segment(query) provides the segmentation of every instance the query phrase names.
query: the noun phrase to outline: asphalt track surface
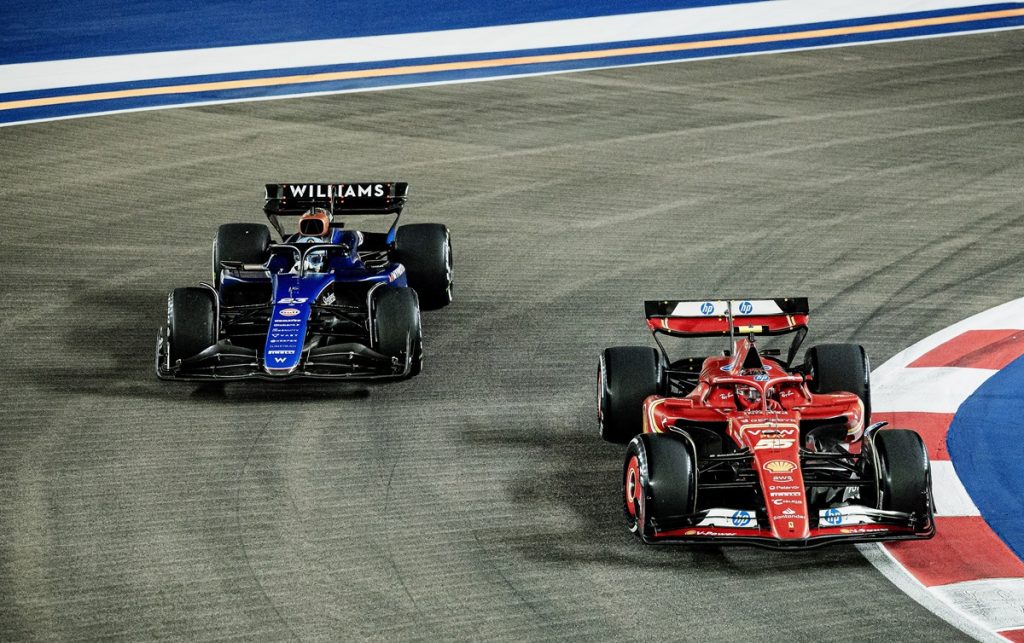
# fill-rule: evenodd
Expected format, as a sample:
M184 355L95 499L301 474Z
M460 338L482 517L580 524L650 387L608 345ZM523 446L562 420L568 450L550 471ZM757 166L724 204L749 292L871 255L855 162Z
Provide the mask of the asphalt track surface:
M956 640L964 636L898 591L850 546L787 555L750 548L643 548L622 527L619 490L623 448L600 442L595 428L594 376L598 351L608 345L649 342L641 317L644 297L807 295L813 306L811 342L856 341L866 345L875 363L944 326L1021 294L1024 154L1024 31L438 87L118 115L2 129L0 300L0 639L91 638L737 640ZM218 223L261 220L261 184L273 180L393 179L412 182L407 221L445 221L453 231L457 277L456 303L424 317L428 360L422 376L394 385L239 383L203 386L156 381L151 357L168 290L208 278L210 241Z

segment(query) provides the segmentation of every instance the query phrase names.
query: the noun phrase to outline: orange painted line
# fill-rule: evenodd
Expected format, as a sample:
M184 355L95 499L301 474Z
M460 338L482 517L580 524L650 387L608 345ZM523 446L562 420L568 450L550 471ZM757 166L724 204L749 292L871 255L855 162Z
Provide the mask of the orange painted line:
M737 46L839 36L1024 16L1024 9L1009 9L968 14L896 21L884 23L793 32L670 44L627 47L556 54L536 55L461 62L427 64L371 69L201 83L111 91L0 102L0 111L45 106L137 97L278 86L453 71L459 71L511 66L575 61Z

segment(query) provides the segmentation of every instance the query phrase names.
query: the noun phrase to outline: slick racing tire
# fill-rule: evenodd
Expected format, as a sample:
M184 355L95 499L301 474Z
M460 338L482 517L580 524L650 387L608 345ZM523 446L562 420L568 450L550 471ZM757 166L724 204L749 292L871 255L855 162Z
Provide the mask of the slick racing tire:
M174 289L168 298L168 326L171 364L175 364L180 360L194 356L217 342L217 327L216 310L212 292L205 288L190 287Z
M877 486L877 496L874 503L878 509L913 513L920 517L930 516L931 502L930 462L923 441L916 432L903 429L879 430L872 438L870 452L874 463Z
M408 285L416 290L423 308L429 310L439 309L449 304L453 297L453 259L449 229L441 224L412 224L399 227L397 231L396 261L406 266Z
M404 359L411 337L411 368L409 376L418 374L422 367L422 335L419 302L416 292L410 288L402 287L382 287L375 292L373 317L376 331L375 335L376 339L375 350L385 355Z
M268 248L271 242L271 236L268 228L265 224L233 223L219 226L213 247L212 262L213 276L215 284L219 289L220 283L221 261L240 262L250 264L262 264L268 259Z
M600 434L603 439L612 443L625 444L642 431L643 423L643 401L649 396L660 392L663 371L660 354L654 348L642 346L624 346L605 349L600 358L597 383L598 415Z
M639 537L647 538L654 535L653 526L657 524L673 526L673 519L680 520L696 512L696 460L689 443L670 435L644 433L635 437L628 445L623 472L622 496L624 501L624 513L627 529Z
M867 354L859 344L824 344L810 348L807 352L805 363L806 372L812 376L810 387L813 393L851 392L857 395L864 404L864 424L869 424L871 408L870 387L870 368Z

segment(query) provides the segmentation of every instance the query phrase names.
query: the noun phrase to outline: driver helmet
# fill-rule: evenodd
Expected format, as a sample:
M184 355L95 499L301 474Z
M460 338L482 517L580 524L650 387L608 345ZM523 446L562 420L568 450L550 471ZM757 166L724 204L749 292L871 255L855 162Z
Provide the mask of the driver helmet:
M328 211L322 208L313 208L302 215L299 221L299 237L297 241L301 243L325 243L328 239L332 217ZM318 250L306 254L304 270L308 272L323 272L325 265L326 251Z
M324 237L328 234L331 223L331 216L329 212L322 208L313 208L302 215L299 221L299 234L304 237Z
M304 272L313 272L318 273L324 271L325 263L325 251L319 250L308 253L305 258L304 267Z
M746 386L740 385L735 388L736 396L742 407L746 409L751 409L760 405L761 399L761 392L759 388L755 386Z

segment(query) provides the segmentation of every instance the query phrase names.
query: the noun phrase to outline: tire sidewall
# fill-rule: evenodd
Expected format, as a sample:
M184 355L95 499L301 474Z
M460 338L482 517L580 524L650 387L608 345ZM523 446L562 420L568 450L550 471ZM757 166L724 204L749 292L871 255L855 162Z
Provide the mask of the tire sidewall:
M647 397L658 394L662 387L663 372L659 353L653 348L641 346L626 346L605 349L599 357L597 385L598 426L601 437L608 442L626 444L643 430L643 403Z
M213 242L212 257L212 266L214 283L219 289L220 285L221 261L229 261L248 263L264 263L267 258L267 251L272 238L268 227L264 224L240 223L231 223L219 226Z
M395 259L405 267L407 283L418 292L421 306L425 309L439 309L449 304L453 297L454 281L453 254L449 229L442 224L428 224L411 224L399 227L396 234L396 248Z
M806 370L812 375L811 392L822 394L841 392L853 393L861 400L863 407L863 421L865 425L870 422L871 406L870 383L870 363L866 352L862 346L855 344L822 344L808 349L805 360Z
M169 344L169 357L172 364L195 355L217 342L217 330L216 307L213 294L208 288L177 288L168 295L167 328L167 340Z
M697 488L697 475L695 454L688 441L669 434L643 433L633 438L629 443L623 469L621 492L624 516L628 530L646 541L654 536L653 522L657 519L659 507L673 515L682 514L693 514L696 510Z
M415 375L420 371L422 363L422 331L420 311L416 292L408 287L381 287L374 295L373 323L375 327L374 338L374 350L390 357L404 357L411 333L411 344L412 360L410 375Z
M930 514L930 487L931 479L930 464L924 444L918 433L905 429L880 430L871 437L871 452L877 488L875 503L876 509L921 514Z

